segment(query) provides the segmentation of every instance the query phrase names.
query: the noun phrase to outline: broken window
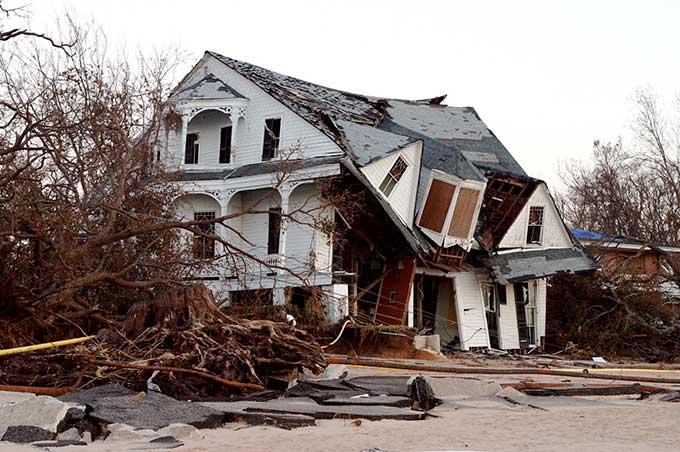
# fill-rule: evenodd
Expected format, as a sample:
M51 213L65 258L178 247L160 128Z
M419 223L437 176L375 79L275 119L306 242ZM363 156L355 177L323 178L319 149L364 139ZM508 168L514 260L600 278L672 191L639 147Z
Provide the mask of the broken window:
M482 284L482 290L484 301L484 306L486 311L495 312L496 310L496 302L495 289L494 285L488 284Z
M462 237L467 238L472 228L472 223L480 192L481 191L468 188L461 188L457 199L452 220L449 228L448 235L455 237Z
M450 204L454 194L456 186L446 182L441 181L437 179L433 179L428 193L424 208L419 221L419 225L430 230L438 233L442 232Z
M270 160L276 157L277 152L279 148L280 136L281 122L280 118L265 119L264 136L262 155L262 161Z
M186 135L185 152L185 164L197 164L199 155L199 138L197 133L189 133Z
M544 215L544 208L541 206L531 206L529 210L529 217L526 244L542 244L542 234Z
M212 259L215 255L215 240L201 235L195 235L193 243L193 256L198 259ZM194 221L213 220L216 218L216 214L213 210L209 212L194 212ZM203 234L215 234L215 223L210 223L208 224L200 224L196 226Z
M280 239L281 217L281 208L270 208L268 218L268 244L267 249L268 254L279 254Z
M499 304L506 305L507 303L507 298L506 289L505 285L500 284L496 284L496 290L498 302Z
M230 163L231 151L231 145L232 127L229 126L221 128L220 133L219 161L220 164Z
M389 197L397 183L398 183L408 167L408 165L402 157L398 157L397 159L379 187L385 196Z

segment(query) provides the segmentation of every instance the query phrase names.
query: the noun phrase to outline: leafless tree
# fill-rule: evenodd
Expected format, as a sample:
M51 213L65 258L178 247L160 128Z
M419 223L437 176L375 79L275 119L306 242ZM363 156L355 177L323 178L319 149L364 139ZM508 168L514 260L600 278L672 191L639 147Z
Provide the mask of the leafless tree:
M676 245L680 244L680 101L676 102L675 109L667 113L660 107L657 96L648 89L637 91L635 98L637 113L632 125L634 139L630 144L594 142L592 162L572 162L564 172L563 177L566 188L559 196L565 218L571 226L595 231L612 236L622 235L657 243Z
M107 325L136 301L152 297L160 289L185 284L213 261L193 258L190 244L182 236L188 234L222 243L225 252L214 259L247 259L269 265L236 244L201 227L215 222L229 229L229 220L240 215L267 214L254 206L213 219L186 221L177 218L170 202L178 195L172 175L154 160L162 126L171 108L166 101L181 53L166 52L133 60L109 54L104 35L94 27L84 28L71 24L60 40L73 43L66 53L41 40L11 40L0 53L0 262L0 326L11 332L0 339L3 346L62 336L65 326L92 332ZM326 220L314 212L332 207L343 195L330 195L312 207L305 205L290 213L288 219L321 228ZM292 168L284 169L277 179L282 184Z
M73 42L60 42L54 39L48 34L34 31L15 23L11 23L14 18L15 21L24 19L28 16L27 7L24 3L18 6L10 7L6 6L6 1L0 0L0 42L5 42L19 38L33 38L45 41L52 46L63 50L67 52L69 48L73 46Z

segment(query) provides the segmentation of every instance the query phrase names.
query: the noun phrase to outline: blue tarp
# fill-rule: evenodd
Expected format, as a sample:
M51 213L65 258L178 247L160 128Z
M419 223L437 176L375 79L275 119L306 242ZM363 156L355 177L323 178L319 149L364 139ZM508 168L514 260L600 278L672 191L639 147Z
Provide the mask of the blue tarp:
M595 239L593 240L602 239L611 239L613 238L594 232L575 228L571 230L572 235L578 239Z

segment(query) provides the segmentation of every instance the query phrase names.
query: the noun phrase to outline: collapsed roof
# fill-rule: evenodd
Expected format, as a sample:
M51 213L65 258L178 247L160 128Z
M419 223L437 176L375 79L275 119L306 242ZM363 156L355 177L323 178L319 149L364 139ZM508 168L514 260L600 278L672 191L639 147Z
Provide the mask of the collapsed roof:
M345 151L357 165L362 166L387 155L414 141L424 140L422 163L424 173L420 180L427 180L429 170L436 169L465 179L484 180L484 171L489 168L523 176L527 176L523 169L481 119L472 107L453 107L440 104L445 96L424 100L412 101L371 97L333 89L281 74L209 51L209 54L249 80L327 135Z

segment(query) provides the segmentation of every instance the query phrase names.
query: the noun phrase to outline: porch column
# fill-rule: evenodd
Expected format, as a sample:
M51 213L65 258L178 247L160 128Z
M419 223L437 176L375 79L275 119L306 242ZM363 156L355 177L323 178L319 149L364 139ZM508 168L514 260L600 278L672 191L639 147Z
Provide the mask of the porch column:
M279 239L279 265L285 268L286 260L287 230L289 221L286 215L288 215L290 209L289 204L291 189L280 190L281 202L281 213Z
M182 114L182 124L181 133L179 139L179 167L182 168L185 163L185 159L186 137L188 128L189 116L186 114Z
M237 138L238 123L241 116L238 115L233 112L230 114L231 120L231 125L232 129L231 133L230 152L230 163L235 163L235 158L237 154L236 148L237 144Z

